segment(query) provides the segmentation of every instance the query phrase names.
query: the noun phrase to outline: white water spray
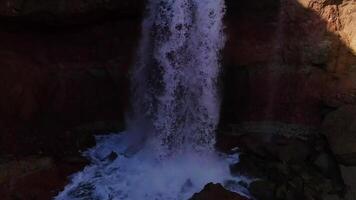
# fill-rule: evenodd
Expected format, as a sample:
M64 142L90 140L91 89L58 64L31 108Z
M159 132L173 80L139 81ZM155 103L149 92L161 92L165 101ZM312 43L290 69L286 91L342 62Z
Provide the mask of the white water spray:
M152 124L154 137L162 142L162 147L169 148L163 151L179 151L189 146L199 151L206 151L214 145L214 133L219 117L220 102L217 93L217 78L219 74L219 54L224 44L223 24L222 20L224 13L224 0L149 0L149 14L143 22L143 36L138 56L139 60L132 74L133 94L133 106L134 114L133 119L139 119L143 114L145 119L140 118L146 123ZM137 126L137 121L134 121L133 126Z
M217 80L219 72L219 53L224 44L223 25L222 20L224 13L224 0L148 0L148 14L143 23L143 32L136 65L132 72L132 110L129 118L128 131L120 134L99 137L97 146L87 151L86 156L91 159L92 164L72 177L72 182L55 199L60 200L186 200L194 193L200 191L204 185L210 182L225 183L228 179L230 183L236 183L239 178L230 176L229 165L233 162L237 162L237 158L219 155L212 150L215 140L214 134L219 118L219 110L220 104L217 92ZM237 184L230 184L236 188L229 188L241 191Z

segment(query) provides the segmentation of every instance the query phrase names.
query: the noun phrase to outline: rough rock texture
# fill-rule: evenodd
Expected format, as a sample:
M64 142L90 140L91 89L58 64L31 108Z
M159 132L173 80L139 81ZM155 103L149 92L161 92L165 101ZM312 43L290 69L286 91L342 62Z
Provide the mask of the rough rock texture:
M68 0L57 0L53 1L39 0L0 0L0 20L3 22L9 22L13 23L14 21L19 22L19 21L23 24L36 22L42 25L52 25L57 26L61 25L91 23L94 21L98 21L110 19L115 16L125 19L142 15L142 8L144 0L119 1L111 0L78 0L74 1Z
M342 174L344 178L346 186L348 187L349 191L347 194L346 199L348 200L352 200L356 199L356 167L346 167L342 166L341 169Z
M354 138L352 123L355 114L349 105L356 105L355 75L356 57L355 49L356 29L355 23L356 9L356 2L351 0L290 0L272 1L265 0L259 1L238 2L230 4L240 8L233 7L227 16L227 32L229 36L224 59L225 66L224 81L224 98L221 123L221 133L219 137L217 146L224 151L236 147L265 159L263 167L273 160L285 163L300 165L307 164L310 168L317 167L316 173L333 174L340 180L338 165L324 141L320 151L320 145L313 142L320 132L322 126L338 162L346 164L353 164L354 155L352 142ZM248 164L247 169L251 169L260 176L260 170ZM260 191L269 187L262 187L270 184L259 184L256 190ZM271 172L273 178L281 177ZM319 177L313 172L311 176ZM294 177L289 175L285 173L285 177ZM299 185L292 181L292 185ZM324 193L319 191L316 195ZM236 13L234 9L241 11Z
M189 200L248 200L248 198L242 196L236 193L227 190L220 184L218 184L208 183L201 192L194 194L192 198Z
M0 100L0 129L2 133L0 140L2 151L6 153L20 153L23 148L25 152L48 151L41 143L44 139L62 141L57 136L65 132L69 134L74 127L98 121L122 120L128 97L127 71L132 63L135 48L139 37L143 0L127 1L80 1L58 0L49 2L37 0L0 0L0 41L2 45L0 49L0 92L2 96ZM225 91L222 116L222 124L268 121L312 127L318 127L322 122L323 118L330 110L343 105L355 103L355 74L353 69L356 63L355 49L355 2L348 0L339 1L329 0L269 0L240 2L227 0L226 30L228 40L223 59L225 73L224 77Z
M74 142L61 149L62 143L69 142L67 138L76 138L73 128L99 121L111 121L116 120L117 124L122 123L128 100L128 70L132 62L135 49L140 33L140 26L142 11L140 1L121 2L115 1L66 1L62 0L54 1L8 1L0 1L0 95L0 150L2 154L28 154L41 152L52 153L64 152L68 146L77 146ZM77 151L78 147L74 147L72 151ZM54 20L47 16L54 16Z
M139 36L144 0L119 1L115 0L0 0L0 159L5 155L14 155L14 159L23 160L23 156L35 154L49 155L53 160L49 171L41 170L28 176L22 181L17 181L9 188L0 188L0 195L20 192L20 198L50 184L41 178L38 184L33 181L56 170L62 171L65 167L56 164L58 157L76 156L79 150L94 144L92 133L120 130L128 100L128 71L132 63ZM318 151L309 142L319 131L321 124L327 127L329 141L339 161L350 163L353 149L341 141L351 141L355 138L352 132L352 118L345 106L356 105L356 2L352 0L256 0L246 1L226 0L227 8L226 22L227 44L223 54L223 76L224 94L221 127L233 133L224 136L223 145L226 149L239 146L270 161L304 163L312 154L314 166L323 166L320 171L327 170L330 163L325 164L325 153L314 154L309 151ZM55 175L52 188L60 187L65 183ZM49 194L32 194L40 199L48 199ZM25 185L38 185L37 189L26 190ZM331 112L341 107L337 112Z
M56 0L52 1L32 0L0 0L0 159L0 195L3 200L24 199L49 200L67 185L67 176L81 169L87 163L79 157L80 151L95 144L93 134L122 130L123 119L128 100L128 71L133 61L133 57L140 34L143 1L78 1Z
M3 163L0 160L0 194L2 200L26 200L30 199L39 200L45 200L52 199L67 183L67 176L81 169L87 162L81 158L68 160L55 161L54 159L47 157L27 157L20 160L14 160Z
M311 148L312 144L303 144L299 141L290 142L285 145L281 144L280 150L284 150L284 153L267 151L274 147L267 147L264 153L251 150L245 148L241 148L240 161L230 167L232 174L239 176L246 176L254 180L248 188L252 196L259 200L270 200L277 199L290 200L303 199L308 200L319 199L323 199L331 194L336 195L344 194L345 188L344 182L337 164L332 155L323 149L317 150ZM309 151L302 152L306 146L309 146ZM283 156L278 158L278 154Z
M340 163L347 165L356 165L356 106L344 106L336 111L329 114L325 120L323 126L323 132L327 137L329 141L330 146Z
M325 0L289 0L273 1L264 0L231 3L232 7L226 18L227 24L228 41L224 60L226 67L225 72L225 99L222 119L223 123L233 123L267 121L278 121L290 124L295 124L319 127L325 115L334 108L347 104L355 104L355 77L354 68L356 64L356 55L354 51L356 2L347 0L341 1Z

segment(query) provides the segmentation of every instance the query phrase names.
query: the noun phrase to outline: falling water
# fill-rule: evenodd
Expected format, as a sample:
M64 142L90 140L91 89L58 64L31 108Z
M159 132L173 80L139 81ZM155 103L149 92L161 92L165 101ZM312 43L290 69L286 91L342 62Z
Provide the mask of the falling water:
M179 151L191 145L195 150L207 151L214 143L214 132L219 116L219 99L217 93L217 79L219 72L219 53L224 44L224 40L222 19L224 14L224 0L149 0L149 14L143 23L143 36L139 53L139 60L132 74L134 120L143 115L147 118L142 120L153 126L154 136L162 142L162 146L168 148L169 151ZM136 120L133 126L137 126Z
M204 185L210 182L229 183L238 181L239 177L231 177L228 166L239 158L219 155L213 151L214 139L214 134L219 118L219 110L220 104L217 89L217 80L219 73L219 54L224 44L223 25L222 20L224 13L224 0L148 0L147 15L143 23L141 41L136 63L132 71L132 108L128 118L128 130L123 133L97 137L98 145L84 153L93 163L73 176L70 184L55 199L60 200L186 200L194 193L202 189ZM236 184L232 189L241 191Z

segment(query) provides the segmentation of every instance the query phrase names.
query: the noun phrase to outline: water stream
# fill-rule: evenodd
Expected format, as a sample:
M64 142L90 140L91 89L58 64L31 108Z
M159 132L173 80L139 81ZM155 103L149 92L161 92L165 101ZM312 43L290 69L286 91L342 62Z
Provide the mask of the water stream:
M238 186L239 177L232 177L229 171L229 165L238 161L238 156L229 156L220 154L214 151L215 132L219 118L220 101L217 82L220 71L219 57L225 41L222 21L225 10L224 0L148 0L146 15L142 25L142 36L137 55L136 63L131 71L131 82L132 86L131 103L132 107L128 115L127 131L123 133L97 137L97 146L84 153L92 162L84 170L72 176L71 183L57 196L55 200L185 200L203 188L205 184L211 182L229 184L230 189L241 192L244 190Z

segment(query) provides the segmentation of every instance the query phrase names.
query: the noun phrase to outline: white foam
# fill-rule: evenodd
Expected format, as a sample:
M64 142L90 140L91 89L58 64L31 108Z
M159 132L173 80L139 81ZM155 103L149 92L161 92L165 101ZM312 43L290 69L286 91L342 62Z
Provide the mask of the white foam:
M156 141L148 142L142 150L130 157L126 157L123 154L127 148L124 134L119 135L111 135L100 138L97 146L87 152L86 155L92 160L92 164L73 176L72 181L56 198L56 200L161 200L185 200L190 198L195 192L199 192L208 182L221 183L225 183L228 181L236 183L233 189L241 193L245 190L237 184L241 179L238 177L232 177L229 172L229 164L238 162L238 156L229 157L215 154L205 154L204 156L195 152L187 151L173 157L167 157L163 159L157 159L157 154L152 147ZM119 156L115 160L111 161L108 157L112 152L116 152Z
M239 178L230 176L229 165L232 161L237 162L237 158L231 158L215 153L213 147L215 140L215 131L219 118L220 99L218 94L217 83L220 69L219 64L219 54L225 42L222 19L225 11L224 0L148 0L148 11L142 26L143 33L137 58L137 62L130 75L132 79L132 108L130 114L127 132L120 135L112 135L99 138L98 145L86 153L93 163L72 177L72 182L55 199L60 200L184 200L201 190L208 182L223 183L230 180L230 187L234 186L233 190L242 191L238 184ZM112 161L107 157L112 152L119 154L118 158Z

